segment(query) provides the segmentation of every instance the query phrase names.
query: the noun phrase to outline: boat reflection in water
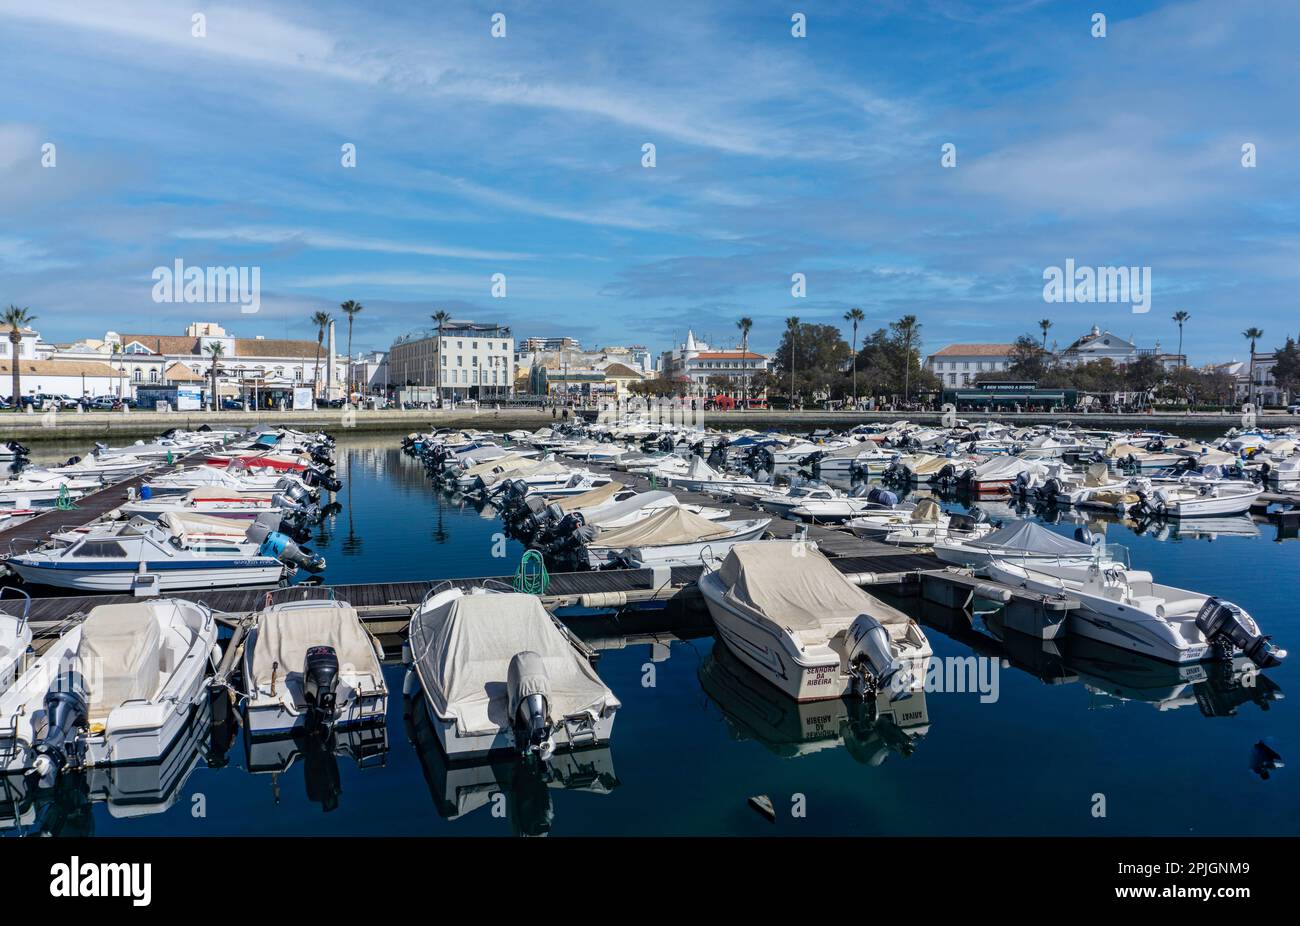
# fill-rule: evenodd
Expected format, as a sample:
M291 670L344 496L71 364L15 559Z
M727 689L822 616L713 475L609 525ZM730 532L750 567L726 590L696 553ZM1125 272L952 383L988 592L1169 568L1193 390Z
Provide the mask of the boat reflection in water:
M386 765L388 749L387 726L383 722L324 731L298 728L293 733L274 737L251 737L245 728L244 738L248 772L255 774L270 774L273 799L278 804L280 800L281 776L301 760L306 798L328 813L338 808L342 793L339 758L350 759L362 770Z
M102 803L114 819L129 819L165 813L177 803L188 780L202 758L211 768L223 764L224 751L231 744L214 731L209 699L203 698L180 734L158 762L90 767L82 771L58 776L53 787L39 789L35 778L12 774L0 776L0 833L22 836L94 836L93 806Z
M969 629L963 634L949 634L975 647L973 640L982 637L989 642L978 648L986 655L998 655L1006 665L1022 670L1052 685L1081 681L1094 696L1121 702L1146 702L1161 712L1195 704L1205 717L1233 716L1241 706L1252 703L1264 711L1284 696L1278 684L1257 668L1247 657L1239 655L1229 660L1179 664L1168 663L1074 634L1058 641L1044 641L1004 628L1000 611L985 615L984 624L990 636ZM934 623L927 615L926 624Z
M716 640L709 655L702 662L698 673L702 688L722 711L735 740L755 740L779 756L793 758L843 746L856 761L869 766L881 765L892 753L909 757L930 727L925 691L915 690L892 694L883 690L873 699L845 698L800 702L787 696L742 663L724 644Z
M577 750L558 750L545 762L535 756L451 762L443 751L431 721L427 699L420 693L406 697L404 714L407 734L416 751L438 815L446 820L456 820L484 807L502 808L515 836L544 836L550 833L554 821L553 790L581 791L599 795L609 794L620 784L613 767L612 751L608 745Z

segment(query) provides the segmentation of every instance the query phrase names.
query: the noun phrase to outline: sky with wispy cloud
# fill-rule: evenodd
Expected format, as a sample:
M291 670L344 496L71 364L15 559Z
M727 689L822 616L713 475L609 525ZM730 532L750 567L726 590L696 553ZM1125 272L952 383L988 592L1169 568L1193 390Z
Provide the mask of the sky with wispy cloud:
M458 317L512 324L517 337L572 335L590 344L644 343L658 351L683 338L688 325L717 344L736 341L735 318L754 317L753 346L773 349L786 316L839 324L848 307L862 307L870 329L908 312L920 317L927 351L953 341L1008 341L1049 317L1062 346L1095 323L1147 345L1176 346L1175 310L1190 312L1184 345L1194 364L1245 356L1244 326L1264 328L1266 346L1300 330L1300 4L1284 0L1098 3L960 0L768 2L414 3L0 0L0 304L30 305L48 341L102 336L106 329L179 333L190 320L217 320L238 336L313 337L310 313L359 299L356 347L381 349L443 307ZM260 266L262 309L154 303L152 270L180 259L190 266ZM1151 312L1135 315L1126 304L1044 304L1042 271L1072 258L1081 266L1151 266ZM791 36L791 13L807 15L807 37ZM791 296L791 273L806 274L807 296ZM1093 37L1093 12L1107 13L1106 38ZM943 144L956 145L956 167L940 166ZM505 14L506 37L490 35L493 13ZM1257 167L1242 167L1244 143L1256 145ZM505 274L506 298L492 297L492 275ZM356 167L342 166L342 145L356 145ZM644 143L656 145L656 166L642 167ZM56 166L41 166L44 144L55 144ZM206 36L193 36L193 13L205 15Z

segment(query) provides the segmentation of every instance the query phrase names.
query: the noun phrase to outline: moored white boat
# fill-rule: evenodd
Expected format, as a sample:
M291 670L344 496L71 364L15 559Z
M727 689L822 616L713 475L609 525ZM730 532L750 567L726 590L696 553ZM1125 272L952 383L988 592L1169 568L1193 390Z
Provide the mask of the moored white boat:
M926 666L933 649L917 622L849 582L813 545L798 541L770 541L735 545L718 568L708 569L698 582L721 639L743 663L792 698L801 701L835 698L850 694L869 694L881 689L908 690L923 686Z
M438 743L449 759L474 758L495 754L534 755L545 761L556 751L607 744L620 702L595 672L580 641L544 609L536 596L476 589L467 594L459 588L435 589L419 606L409 628L407 692L411 693L416 685L426 698Z

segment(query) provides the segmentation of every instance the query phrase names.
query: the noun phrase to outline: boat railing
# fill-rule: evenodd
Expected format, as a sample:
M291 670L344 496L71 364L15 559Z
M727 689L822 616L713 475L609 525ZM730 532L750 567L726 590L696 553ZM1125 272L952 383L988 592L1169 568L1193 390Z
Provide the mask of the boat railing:
M32 600L31 595L24 590L14 587L5 587L0 589L0 611L4 611L3 605L3 601L7 592L11 592L16 596L20 596L24 601L22 613L18 620L18 628L20 631L26 626L32 605Z
M275 589L267 591L264 596L263 609L269 608L274 605L305 601L336 601L335 588L322 586L295 585ZM292 597L292 593L300 593L299 597ZM283 598L278 598L282 595L287 595Z

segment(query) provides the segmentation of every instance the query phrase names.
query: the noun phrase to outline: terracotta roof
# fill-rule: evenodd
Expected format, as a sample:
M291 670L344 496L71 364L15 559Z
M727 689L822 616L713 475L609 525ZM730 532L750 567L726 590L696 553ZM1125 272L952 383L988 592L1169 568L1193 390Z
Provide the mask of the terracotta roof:
M312 340L263 339L235 339L235 357L266 357L309 358L315 360L318 343ZM329 353L328 344L322 344L320 348L322 361L326 359Z
M18 365L20 375L69 376L88 376L125 378L125 374L103 362L87 361L43 360L20 360ZM12 375L11 360L0 360L0 377Z
M197 338L186 336L179 336L144 334L124 334L120 336L123 349L133 342L138 342L146 348L156 354L168 354L172 355L189 354L197 354L199 342Z
M168 366L163 375L163 379L172 382L188 382L203 381L205 377L196 373L188 367L181 363L174 362Z
M603 372L607 378L611 376L617 378L630 378L634 377L638 379L644 378L640 372L621 363L612 363L603 368Z
M963 357L976 356L1005 357L1012 352L1014 345L1009 344L983 343L950 344L930 356L959 356Z
M763 359L763 355L752 352L743 352L739 350L733 351L715 351L701 352L695 355L695 359Z

